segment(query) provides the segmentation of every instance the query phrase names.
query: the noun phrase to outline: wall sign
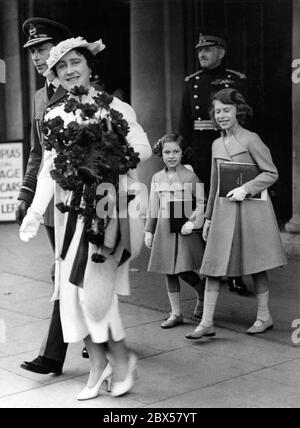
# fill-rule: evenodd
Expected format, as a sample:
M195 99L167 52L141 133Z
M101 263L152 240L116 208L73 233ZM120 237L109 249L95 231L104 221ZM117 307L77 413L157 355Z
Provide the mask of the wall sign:
M17 198L23 179L23 146L21 142L19 143L1 143L0 146L0 221L15 221L15 211L18 204Z

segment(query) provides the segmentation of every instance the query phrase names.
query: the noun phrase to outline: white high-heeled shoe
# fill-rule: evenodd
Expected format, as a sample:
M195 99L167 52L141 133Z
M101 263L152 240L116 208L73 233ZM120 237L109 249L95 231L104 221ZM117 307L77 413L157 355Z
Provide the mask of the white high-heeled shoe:
M105 381L107 382L107 390L109 393L111 389L111 385L113 370L112 365L108 362L103 371L97 383L91 388L87 386L78 394L77 399L78 400L88 400L97 397L99 394L102 383Z
M112 386L111 395L111 396L116 397L123 395L130 391L133 388L136 376L137 362L137 358L135 354L131 353L129 355L128 367L128 371L126 376L124 380L118 382L114 382Z

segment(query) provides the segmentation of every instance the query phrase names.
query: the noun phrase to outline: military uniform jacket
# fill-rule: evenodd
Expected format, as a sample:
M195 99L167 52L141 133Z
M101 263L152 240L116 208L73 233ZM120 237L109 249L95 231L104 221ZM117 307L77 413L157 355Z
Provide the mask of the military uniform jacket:
M185 82L183 98L180 118L179 131L189 144L193 145L192 137L195 120L205 121L210 119L209 114L210 101L212 94L222 89L230 87L238 90L246 97L246 78L245 74L225 68L226 67L222 65L212 70L200 70L193 74L185 78Z
M19 200L24 200L31 203L35 193L37 178L41 165L43 154L41 135L41 125L46 108L49 107L58 102L66 95L66 90L60 86L54 94L50 101L48 100L46 82L44 86L35 93L33 101L33 112L31 132L31 148L26 170L22 185L18 197ZM54 226L53 209L54 211L53 203L51 202L45 214L44 223L47 226Z

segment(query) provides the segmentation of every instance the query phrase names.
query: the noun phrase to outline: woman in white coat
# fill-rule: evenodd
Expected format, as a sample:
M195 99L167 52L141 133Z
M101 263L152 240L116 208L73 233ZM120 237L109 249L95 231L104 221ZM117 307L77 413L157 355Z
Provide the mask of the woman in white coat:
M56 210L55 217L56 247L56 271L55 275L56 285L53 299L60 298L60 308L63 332L65 342L72 343L84 340L91 362L91 369L87 385L76 398L84 400L98 396L102 383L107 380L108 390L112 379L111 395L118 396L128 392L133 387L137 359L135 354L128 352L124 342L125 336L118 308L118 294L124 295L129 294L129 260L121 264L120 260L124 249L122 237L112 255L108 248L102 251L107 260L103 263L94 263L90 257L96 248L92 243L88 244L88 257L82 286L77 286L70 282L70 278L84 224L81 218L77 218L74 234L65 257L61 258L62 241L66 228L66 215ZM48 62L48 72L54 72L58 77L63 87L69 91L75 86L83 86L89 91L87 95L83 95L81 101L91 103L100 93L90 85L91 68L93 56L105 48L101 40L90 44L80 37L64 40L51 50ZM56 153L52 151L45 151L44 164L38 179L35 197L20 229L20 238L26 241L35 236L44 213L54 193L56 203L67 199L69 191L63 190L52 178L50 174ZM114 97L108 107L122 114L128 125L129 131L126 137L129 144L138 155L142 163L151 156L151 150L147 137L142 128L137 122L135 113L131 106ZM139 218L129 218L129 239L131 249L140 248L143 238L143 219ZM131 170L122 179L120 185L126 192L126 182L137 181L136 170ZM58 105L48 112L45 119L63 115L63 105ZM106 343L114 364L113 367L108 358ZM108 112L104 108L100 115L106 116ZM129 203L128 212L132 203L136 204L136 200ZM110 239L106 234L105 240ZM131 258L135 255L131 252Z

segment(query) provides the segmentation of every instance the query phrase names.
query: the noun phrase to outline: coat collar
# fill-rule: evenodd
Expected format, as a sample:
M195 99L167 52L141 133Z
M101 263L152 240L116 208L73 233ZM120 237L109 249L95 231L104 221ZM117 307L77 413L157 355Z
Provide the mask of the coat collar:
M225 145L224 136L222 136L217 140L217 144L215 145L214 150L213 156L216 158L231 160L235 156L242 153L248 152L247 148L244 147L240 141L243 139L243 128L239 126L234 133L227 144Z
M44 111L45 111L47 104L47 96L46 85L45 85L35 93L35 112L36 116L35 117L36 119L40 119L42 116Z
M168 186L173 185L175 185L177 190L185 188L184 187L184 183L186 183L190 181L191 171L183 166L180 166L180 167L176 169L176 174L175 174L173 179L171 180L168 175L167 172L167 168L165 167L161 170L160 175L160 181Z
M67 92L67 90L65 89L60 85L56 91L55 92L51 99L48 103L47 106L48 107L53 106L51 105L56 104L66 96ZM46 92L46 87L45 90Z

